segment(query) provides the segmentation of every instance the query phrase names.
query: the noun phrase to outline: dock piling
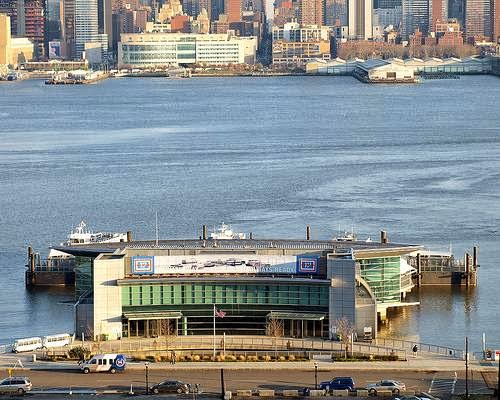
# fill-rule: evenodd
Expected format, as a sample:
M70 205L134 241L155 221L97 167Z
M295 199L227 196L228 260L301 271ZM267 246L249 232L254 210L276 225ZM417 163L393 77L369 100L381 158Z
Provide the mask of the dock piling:
M127 242L132 242L133 240L133 236L132 231L127 231L126 238L127 236Z
M388 242L387 232L385 231L381 231L380 234L380 242L383 244L389 243Z
M207 226L204 224L203 223L202 230L202 236L203 240L206 240L207 238Z
M310 240L310 235L311 237L310 232L311 234L310 228L309 224L308 226L307 224L306 231L306 240L310 241L308 240Z

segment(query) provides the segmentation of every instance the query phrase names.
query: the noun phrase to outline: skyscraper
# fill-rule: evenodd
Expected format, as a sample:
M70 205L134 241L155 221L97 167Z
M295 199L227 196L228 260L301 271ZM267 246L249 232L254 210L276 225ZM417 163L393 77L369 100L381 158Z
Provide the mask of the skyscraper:
M45 53L44 47L45 37L45 0L24 0L24 35L34 43L35 47L35 57L42 57Z
M403 15L402 18L402 37L406 40L408 39L409 35L414 33L418 30L424 35L428 33L430 19L429 0L402 0Z
M491 19L492 37L492 41L496 43L500 43L500 0L491 0Z
M466 37L469 42L472 42L479 39L480 40L486 37L491 37L491 7L490 0L466 0L465 21L465 29Z
M448 18L448 0L430 0L432 5L430 8L431 15L430 16L430 23L429 30L435 31L437 21L438 22L445 22Z
M312 25L323 26L323 4L322 0L301 0L300 5L299 22L303 25Z
M324 25L329 26L348 26L348 7L347 0L325 0L324 13Z
M98 42L99 36L98 0L75 0L74 3L75 7L74 11L75 31L75 58L80 59L82 58L82 54L85 48L85 43L90 42Z
M228 21L229 23L238 22L242 20L242 0L225 0L224 3L225 13L228 17Z
M372 10L373 12L372 0L349 0L348 17L349 15L349 38L356 40L367 40L373 37L372 26Z
M17 20L18 20L17 16L18 12L17 7L17 0L0 0L0 13L5 14L10 17L10 25L11 35L17 35L18 30L17 25L18 27Z

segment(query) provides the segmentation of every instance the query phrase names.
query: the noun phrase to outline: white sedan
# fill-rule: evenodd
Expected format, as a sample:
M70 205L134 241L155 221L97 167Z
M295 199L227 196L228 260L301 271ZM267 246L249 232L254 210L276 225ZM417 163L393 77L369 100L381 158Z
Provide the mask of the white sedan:
M394 394L398 394L401 392L406 390L406 386L404 383L394 380L382 380L379 382L373 383L369 383L367 386L368 393L371 395L376 395L378 391L389 391Z

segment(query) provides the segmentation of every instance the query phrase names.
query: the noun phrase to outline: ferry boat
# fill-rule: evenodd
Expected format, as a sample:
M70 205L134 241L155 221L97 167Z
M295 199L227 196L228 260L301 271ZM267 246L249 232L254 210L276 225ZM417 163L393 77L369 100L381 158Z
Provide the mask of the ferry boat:
M214 240L223 239L242 239L240 240L246 239L246 237L245 233L237 233L232 231L231 226L226 224L223 221L218 227L214 227L214 229L211 233L210 235L210 239L216 239Z
M127 242L127 233L94 232L96 233L92 232L88 227L87 223L83 219L71 232L68 236L68 240L60 245L76 245L94 243L106 243Z

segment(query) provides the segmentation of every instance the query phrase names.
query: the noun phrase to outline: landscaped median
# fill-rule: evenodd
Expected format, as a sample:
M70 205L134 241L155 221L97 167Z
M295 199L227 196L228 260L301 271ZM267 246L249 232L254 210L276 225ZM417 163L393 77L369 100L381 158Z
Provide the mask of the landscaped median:
M358 389L357 391L351 392L347 390L334 390L327 393L326 390L321 389L297 390L287 389L281 390L259 389L248 389L244 390L237 390L233 392L226 392L225 398L230 399L233 397L244 398L255 397L266 398L299 397L332 397L336 398L341 397L376 398L391 398L394 394L390 391L378 391L376 395L370 395L367 389ZM413 395L413 392L401 392L401 395Z

